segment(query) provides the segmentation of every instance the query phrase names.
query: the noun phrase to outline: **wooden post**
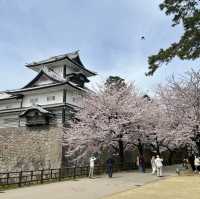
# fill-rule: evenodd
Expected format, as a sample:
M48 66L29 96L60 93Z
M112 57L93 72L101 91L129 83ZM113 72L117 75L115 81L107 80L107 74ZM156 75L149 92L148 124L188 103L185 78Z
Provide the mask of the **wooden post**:
M80 168L80 176L82 177L83 176L82 171L82 165Z
M44 170L42 168L41 173L40 181L42 185L43 183L43 178Z
M7 178L6 180L7 186L9 183L9 173L7 173L6 178Z
M22 185L22 171L20 171L19 174L19 179L18 186L21 187Z
M52 179L52 168L50 171L50 179Z
M76 171L77 163L76 161L73 171L73 178L76 179Z
M62 177L62 171L60 167L59 170L59 179L57 180L61 181Z
M33 171L31 171L31 184L33 180Z

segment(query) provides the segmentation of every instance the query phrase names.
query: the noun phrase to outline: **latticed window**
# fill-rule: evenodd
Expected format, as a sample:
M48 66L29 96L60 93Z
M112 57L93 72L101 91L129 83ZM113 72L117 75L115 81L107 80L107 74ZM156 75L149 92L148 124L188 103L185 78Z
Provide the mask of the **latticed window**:
M38 102L38 98L31 98L30 101L30 103L34 105Z
M55 101L55 96L47 96L47 101Z

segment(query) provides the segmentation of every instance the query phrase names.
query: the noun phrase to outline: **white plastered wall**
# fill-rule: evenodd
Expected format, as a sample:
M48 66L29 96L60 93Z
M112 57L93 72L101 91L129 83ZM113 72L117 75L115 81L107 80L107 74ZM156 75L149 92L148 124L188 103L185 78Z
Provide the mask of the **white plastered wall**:
M29 107L33 105L31 102L31 99L36 98L39 100L36 103L36 104L41 105L45 105L61 103L63 102L63 94L62 90L58 91L53 91L49 90L49 92L43 93L28 94L25 97L24 95L23 104L22 106L25 107ZM51 97L49 96L55 96L55 100L51 101L47 101L47 97Z

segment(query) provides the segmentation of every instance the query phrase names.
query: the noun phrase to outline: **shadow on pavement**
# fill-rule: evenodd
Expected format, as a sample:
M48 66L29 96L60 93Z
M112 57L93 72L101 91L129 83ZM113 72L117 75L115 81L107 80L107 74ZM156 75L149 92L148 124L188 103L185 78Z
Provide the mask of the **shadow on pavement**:
M116 178L121 178L123 176L113 176L110 178L108 176L108 179Z

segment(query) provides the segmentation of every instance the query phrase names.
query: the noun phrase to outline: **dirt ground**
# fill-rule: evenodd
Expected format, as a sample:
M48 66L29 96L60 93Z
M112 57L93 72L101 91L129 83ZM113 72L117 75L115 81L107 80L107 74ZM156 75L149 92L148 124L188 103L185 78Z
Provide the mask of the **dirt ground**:
M127 191L112 195L108 197L103 198L106 199L200 199L200 178L199 174L194 176L183 176L173 177L163 180L148 184L138 188L134 188Z

